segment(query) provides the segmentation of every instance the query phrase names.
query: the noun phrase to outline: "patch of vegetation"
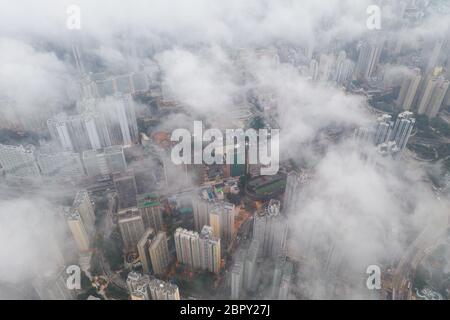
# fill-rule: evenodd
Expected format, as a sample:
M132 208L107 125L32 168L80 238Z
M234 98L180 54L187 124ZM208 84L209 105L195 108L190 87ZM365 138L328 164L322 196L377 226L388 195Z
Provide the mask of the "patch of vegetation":
M414 152L421 158L430 160L435 159L436 154L434 149L423 145L421 144L410 144L409 143L408 148Z
M444 136L449 137L450 135L450 127L448 123L446 121L439 117L436 117L429 121L430 125L435 131L435 133L441 136Z

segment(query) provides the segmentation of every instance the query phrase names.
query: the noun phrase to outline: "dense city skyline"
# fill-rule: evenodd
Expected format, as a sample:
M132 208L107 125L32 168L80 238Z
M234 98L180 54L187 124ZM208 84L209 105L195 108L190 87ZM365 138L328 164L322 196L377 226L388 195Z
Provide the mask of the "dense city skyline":
M449 213L450 203L450 4L437 0L314 0L187 1L57 1L27 1L7 4L0 0L0 299L112 299L116 300L265 299L448 299L450 295ZM71 289L66 284L70 265L81 269L81 288ZM246 140L227 139L229 131L247 134ZM177 131L189 133L183 152ZM214 162L208 164L198 150L209 153Z

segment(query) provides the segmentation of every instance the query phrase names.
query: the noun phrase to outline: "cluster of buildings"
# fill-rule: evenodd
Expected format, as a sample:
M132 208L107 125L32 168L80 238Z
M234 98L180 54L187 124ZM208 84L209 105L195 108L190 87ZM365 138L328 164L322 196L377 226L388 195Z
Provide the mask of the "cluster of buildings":
M123 145L125 146L135 144L138 140L138 132L134 102L132 95L117 95L99 99L84 100L78 104L83 113L69 116L64 113L60 113L46 122L52 139L59 142L64 151L81 152L86 150L99 149L115 145Z
M220 272L222 263L222 254L231 246L235 236L235 217L237 209L234 205L223 200L219 200L215 197L210 198L207 190L202 190L206 193L202 196L198 195L191 200L193 211L194 224L195 230L189 230L182 228L177 228L174 236L176 253L178 262L183 264L193 270L205 270L217 274Z
M262 208L255 213L253 224L253 236L248 248L242 248L237 254L231 272L231 299L239 299L244 297L246 293L254 293L258 288L259 267L265 262L270 261L276 265L273 277L273 283L271 288L270 298L275 298L286 299L288 296L290 283L293 272L293 264L286 259L287 253L287 244L288 224L286 218L281 213L281 201L272 199Z
M395 102L397 107L401 110L415 110L420 115L425 115L430 118L436 117L442 106L448 103L448 99L446 99L450 82L442 67L435 67L426 74L424 74L420 68L410 68L409 72L404 75L400 87L400 91L396 101Z
M62 209L71 233L75 242L77 248L80 253L85 253L90 251L93 237L95 232L95 216L94 207L92 203L88 192L84 190L78 192L75 197L73 204L69 207L63 207Z
M126 282L129 291L131 295L131 300L180 300L180 296L178 286L174 284L154 278L144 274L138 272L133 271L128 274Z
M85 100L78 105L84 110L79 114L68 116L65 112L48 119L47 125L52 141L37 148L33 146L18 146L0 145L0 164L4 173L14 177L36 177L43 176L73 179L84 175L93 176L110 174L126 170L127 166L124 154L123 148L137 143L139 138L134 103L131 95L117 94L113 97L109 97Z
M21 145L17 146L7 145L0 144L0 163L4 175L11 177L30 178L40 178L47 177L55 179L78 179L83 177L90 176L106 175L126 171L127 165L124 154L124 150L122 146L112 146L101 149L84 151L81 155L70 151L54 152L48 152L38 149L31 145L25 146Z
M404 111L398 115L396 120L392 122L392 115L384 114L378 117L376 124L370 127L363 127L355 130L355 138L362 143L370 143L378 147L379 153L384 154L387 152L393 155L404 150L410 137L415 124L415 119L413 113L408 111Z
M219 274L221 267L221 242L220 238L214 236L212 228L209 226L205 225L200 233L194 231L190 231L182 228L177 229L174 236L176 252L178 261L193 270L203 270L218 274Z

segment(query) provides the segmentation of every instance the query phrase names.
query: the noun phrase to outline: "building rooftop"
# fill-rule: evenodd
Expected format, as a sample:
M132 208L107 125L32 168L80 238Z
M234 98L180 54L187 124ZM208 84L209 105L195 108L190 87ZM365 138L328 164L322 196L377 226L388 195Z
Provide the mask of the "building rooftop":
M156 206L160 205L160 202L158 196L154 194L142 194L137 196L138 208L143 208Z

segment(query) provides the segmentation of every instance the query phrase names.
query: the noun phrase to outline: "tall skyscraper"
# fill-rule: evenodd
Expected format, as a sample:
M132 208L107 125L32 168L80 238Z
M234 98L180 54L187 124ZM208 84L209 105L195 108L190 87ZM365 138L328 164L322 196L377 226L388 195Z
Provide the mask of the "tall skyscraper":
M115 105L115 110L120 126L122 132L123 144L126 145L132 145L138 141L138 129L136 120L135 109L133 101L131 95L125 95L121 96L116 96L118 100Z
M238 259L234 264L232 269L231 272L231 299L233 300L237 300L241 297L242 293L243 284L244 276L244 267L242 259Z
M354 63L349 59L347 59L345 51L341 51L338 56L337 60L336 61L335 71L333 76L333 80L335 81L337 85L343 85L347 84L348 81L350 81L353 73L354 67Z
M286 183L286 187L284 197L283 204L284 212L288 212L293 204L296 198L298 189L298 186L300 182L300 175L298 172L294 171L290 171L287 175Z
M415 123L415 119L413 117L413 112L406 111L400 114L399 114L397 118L393 129L391 135L391 141L396 141L396 145L401 151L405 148L410 136L413 129Z
M213 204L210 208L209 213L209 217L210 225L213 231L213 235L221 239L224 245L228 245L232 240L234 236L234 222L236 211L235 205L222 201L218 201Z
M422 79L421 72L420 68L416 68L410 71L412 73L405 76L402 82L400 91L396 101L397 106L404 110L410 110Z
M200 269L202 266L200 258L199 235L197 232L187 230L182 228L178 228L175 232L174 236L177 258L178 262L182 263L188 266L193 269Z
M359 55L355 70L357 80L367 80L371 78L378 64L380 56L382 49L382 45L376 42L363 42L359 50Z
M130 271L128 275L126 280L126 284L129 291L131 293L136 290L140 287L144 286L144 285L149 283L150 279L151 278L147 275L143 274L136 271Z
M199 232L201 231L204 225L209 225L209 214L210 206L212 206L212 203L210 201L202 199L198 197L194 197L192 200L192 203L194 219L195 230Z
M95 230L95 215L94 208L91 201L88 191L84 190L77 192L72 207L72 209L80 215L82 219L87 231L89 235L93 234Z
M261 248L260 243L258 240L253 239L248 250L244 263L244 286L247 291L252 291L255 285L255 281L256 277L258 262L257 264L258 257L260 253Z
M199 235L197 232L189 231L185 229L179 228L175 231L175 243L177 256L177 260L181 263L185 264L194 269L207 270L214 273L219 273L221 260L220 239L213 236L212 228L209 226L204 226L201 233Z
M139 241L137 245L137 248L139 256L140 261L141 261L143 272L147 274L151 272L152 268L151 263L151 259L150 255L149 250L148 250L151 243L155 236L155 230L151 228L147 228L146 230Z
M261 255L267 257L278 257L286 254L286 245L288 226L285 218L280 215L280 201L272 199L265 208L256 212L254 216L253 235L253 239L258 240L261 244Z
M442 39L438 39L435 44L432 51L428 61L427 68L426 70L429 71L433 70L436 67L438 67L438 63L439 64L443 46L444 46L444 42Z
M289 297L289 293L292 280L293 272L293 266L292 262L289 261L284 264L283 273L281 279L279 292L278 297L279 300L287 300Z
M6 145L0 144L0 164L4 171L8 175L22 177L40 177L40 172L36 160L34 149L32 146L25 147L21 146L23 145L17 146Z
M271 298L278 298L282 275L283 275L283 269L286 262L286 258L284 257L277 257L275 261L275 266L273 274L272 283L272 287Z
M385 114L383 114L377 118L377 120L374 132L374 137L373 137L375 145L379 145L380 144L388 141L391 135L393 124L391 119L391 115Z
M315 59L311 59L309 67L309 71L311 78L313 81L317 81L319 78L319 62Z
M180 300L180 298L179 289L177 285L167 282L154 278L150 280L149 286L149 290L151 294L152 299L155 300Z
M199 236L200 258L203 270L207 270L214 273L218 274L220 272L221 262L221 249L220 238L214 237L212 229L210 226L204 226Z
M122 238L125 250L132 252L136 251L138 243L145 231L143 221L141 217L137 208L127 208L129 209L120 210L118 213L118 223Z
M139 255L142 263L143 269L145 273L150 273L152 270L154 274L158 275L162 275L167 272L167 268L170 263L170 256L168 248L167 239L166 233L161 231L156 233L152 228L148 228L139 241L137 245Z
M47 121L48 128L51 136L54 140L59 142L64 150L69 151L76 152L80 152L91 149L91 145L89 139L86 129L83 117L82 115L77 115L69 116L65 113L61 113Z
M334 57L331 55L322 54L320 55L319 64L319 68L318 72L319 72L318 76L319 80L326 82L330 79L332 73L332 69L334 65Z
M126 172L113 175L114 184L117 193L119 206L120 209L135 207L137 206L137 189L134 172L132 171L128 171Z
M90 238L87 231L79 212L76 211L69 207L62 208L63 209L66 220L73 237L76 245L79 252L88 252L90 249Z
M142 194L137 196L137 205L141 215L143 219L144 225L147 228L151 228L157 231L163 231L163 221L161 209L161 204L158 197L153 194Z
M419 101L418 110L418 114L425 114L430 118L434 118L438 113L443 103L446 94L449 87L450 82L441 76L430 76L426 82Z
M82 115L87 134L89 139L90 143L92 149L99 149L111 146L111 141L108 129L107 124L102 114L92 111L86 110Z
M163 275L167 273L167 268L170 263L170 256L168 248L167 237L165 232L160 231L156 235L151 241L148 248L149 253L152 265L153 273L156 275Z
M135 107L132 96L128 94L117 94L112 97L110 96L100 100L96 108L100 113L104 114L108 129L112 145L130 145L135 144L138 140L138 130L135 111Z

